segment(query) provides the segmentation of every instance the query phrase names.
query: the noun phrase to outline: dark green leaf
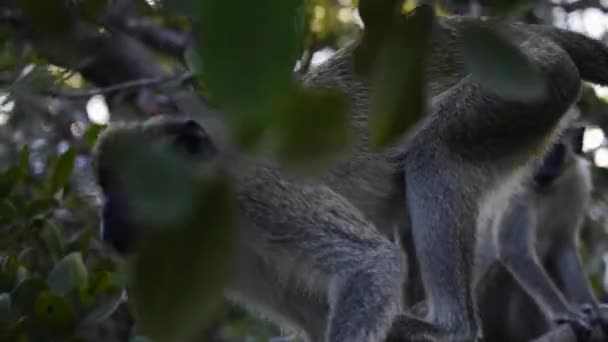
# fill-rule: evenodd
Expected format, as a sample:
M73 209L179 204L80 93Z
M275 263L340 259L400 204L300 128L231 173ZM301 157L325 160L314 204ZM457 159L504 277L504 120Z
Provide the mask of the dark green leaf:
M39 294L48 289L48 287L45 281L41 279L36 277L32 277L24 280L13 290L12 295L13 302L18 309L24 314L29 315L34 312L34 306Z
M292 102L287 109L280 114L275 120L273 135L277 140L277 145L279 157L290 165L300 168L304 167L309 168L314 167L315 162L322 162L345 148L351 137L351 128L349 124L345 99L341 94L315 91L307 89L298 89L297 94L291 97Z
M200 48L198 52L202 59L202 78L212 100L219 103L231 127L237 131L236 135L242 142L242 134L251 137L259 137L263 133L265 120L279 108L289 90L293 80L293 69L298 57L301 30L297 28L296 19L302 0L289 0L275 1L271 0L251 1L246 0L228 1L199 0L200 23L198 44ZM251 131L253 126L257 131ZM242 57L247 56L246 61Z
M59 202L56 199L49 197L45 198L41 198L34 200L31 202L27 203L26 210L26 216L30 219L47 216L49 214L59 206Z
M18 217L18 213L14 205L10 202L8 200L4 199L5 200L0 200L0 224L8 224L14 222Z
M38 34L53 35L57 35L67 33L72 26L73 21L70 17L68 9L64 7L64 1L50 1L28 0L18 0L17 2L27 17L34 24L32 26Z
M48 291L43 291L38 297L35 304L35 321L38 327L55 336L67 336L72 334L76 326L76 315L70 303L64 298L58 295Z
M498 32L491 27L482 23L475 23L471 22L463 26L462 37L466 67L474 78L483 86L492 90L502 97L519 100L533 99L543 95L546 90L546 83L539 70L529 62L527 58L521 51Z
M361 19L365 26L366 30L383 30L392 20L395 16L401 12L402 1L398 0L359 0L358 8Z
M51 222L46 222L44 226L39 235L40 238L49 254L53 257L53 261L55 261L61 256L62 256L66 249L65 244L66 246L65 240L61 232L58 227Z
M101 297L94 309L87 313L87 314L82 320L82 324L89 325L95 325L99 324L104 321L114 313L124 301L124 297L122 291L114 291L114 292Z
M70 148L60 156L57 161L52 171L50 182L50 193L55 193L64 187L67 183L72 173L73 168L76 155L76 151L72 148Z
M93 23L97 23L100 17L103 13L103 11L111 0L86 0L81 2L79 7L79 11L82 17L89 21Z
M14 283L14 279L8 274L4 272L0 272L0 291L3 292L11 291L13 289Z
M12 307L10 293L3 292L5 293L0 293L0 321L6 322L10 321L13 317Z
M396 18L392 28L384 32L386 36L378 48L378 54L373 61L370 97L370 118L371 140L372 146L383 147L395 142L409 128L414 124L424 115L426 103L424 77L434 19L434 13L431 6L419 6L406 17L400 16Z
M79 252L73 252L64 257L61 261L58 262L48 276L48 283L50 288L54 291L61 294L67 293L68 291L79 288L87 283L88 272Z
M19 166L20 164L21 174L26 178L29 174L29 167L30 153L29 146L25 145L22 149L20 153L20 161Z
M86 259L86 256L89 251L93 238L95 237L96 231L92 229L84 229L78 233L76 237L75 237L68 243L67 248L67 252L81 252Z
M361 18L365 26L362 39L354 54L354 61L355 71L359 74L365 76L369 74L380 46L386 36L386 31L392 31L395 20L401 20L401 1L395 0L360 0L358 7Z
M0 173L0 198L5 198L9 196L15 187L21 179L21 172L19 167L15 165L16 166L12 166Z
M92 124L93 125L89 126L85 132L84 137L89 145L90 146L94 146L100 133L106 128L106 125Z
M205 182L195 213L186 224L151 231L145 236L133 261L131 294L129 300L134 309L140 331L156 341L187 341L204 329L211 316L222 302L222 292L225 284L229 277L232 257L234 252L236 204L227 179L213 177ZM201 185L197 183L196 188L201 189Z
M131 342L151 342L153 341L148 338L143 336L134 336L128 341Z
M181 217L186 217L194 209L192 204L194 193L191 183L186 175L192 172L188 169L191 165L184 161L184 159L173 151L162 147L155 148L138 141L126 137L124 141L117 141L107 147L106 155L117 170L121 170L120 183L124 193L131 195L128 203L132 203L133 219L137 223L146 227L164 225L168 222L173 222Z

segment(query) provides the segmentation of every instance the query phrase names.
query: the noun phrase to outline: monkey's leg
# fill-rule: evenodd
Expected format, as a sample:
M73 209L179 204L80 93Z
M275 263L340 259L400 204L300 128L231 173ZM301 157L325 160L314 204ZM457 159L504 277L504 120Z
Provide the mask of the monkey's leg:
M534 247L537 220L535 215L536 209L530 201L528 201L525 194L517 194L512 199L509 206L505 212L498 228L498 255L500 260L507 269L515 278L542 310L548 319L556 323L566 322L572 324L576 332L583 336L589 334L591 329L589 319L584 315L571 308L559 289L549 276L539 259Z
M247 192L251 200L246 202L251 206L245 209L254 226L250 231L252 243L260 257L275 267L276 279L299 289L304 293L319 297L326 301L329 312L319 313L327 317L327 329L324 335L327 342L376 342L384 339L396 314L400 311L405 260L399 245L391 242L371 225L358 210L342 197L324 186L305 186L281 180L275 184L263 183ZM319 332L309 332L311 336L319 336Z
M569 242L559 248L559 250L553 254L553 258L548 261L553 264L553 268L567 298L573 302L582 305L597 302L592 292L583 269L576 247L574 243L574 237L571 243Z
M457 341L474 341L478 332L478 327L472 293L472 275L475 228L474 208L466 207L460 194L466 194L467 189L459 189L458 183L441 173L443 169L441 164L433 162L434 157L430 155L423 155L421 151L417 156L420 163L408 160L406 171L408 206L410 212L416 251L420 265L421 275L427 297L429 321L437 325L431 329L420 325L420 330L410 332L413 342L427 336L433 336L436 340Z
M404 161L408 204L412 219L414 242L421 268L421 274L428 299L430 318L442 330L453 334L452 340L473 340L480 330L472 293L472 271L477 219L499 195L503 184L518 177L518 173L537 153L541 153L558 130L560 122L569 108L580 95L581 79L576 67L570 58L561 48L541 37L531 36L518 44L531 63L537 66L547 81L545 90L537 98L517 101L506 99L477 84L471 76L467 76L451 88L432 99L431 112L411 139L410 150Z

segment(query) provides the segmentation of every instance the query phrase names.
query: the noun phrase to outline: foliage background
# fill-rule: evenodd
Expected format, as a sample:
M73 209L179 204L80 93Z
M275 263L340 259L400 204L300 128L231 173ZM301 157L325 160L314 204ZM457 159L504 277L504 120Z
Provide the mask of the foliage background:
M361 33L361 22L355 0L305 0L297 18L289 15L292 8L272 1L235 1L202 9L187 0L73 0L69 1L5 0L0 1L0 171L0 297L0 340L21 341L26 337L32 341L144 341L135 328L132 308L126 300L124 264L98 238L98 209L101 202L90 164L91 148L99 132L109 120L141 119L160 113L202 113L208 110L207 101L226 103L221 91L241 93L226 111L239 119L231 119L238 138L245 143L257 140L265 127L260 117L242 110L254 103L256 108L266 108L279 97L270 95L285 78L271 63L289 63L289 53L299 55L296 65L285 64L299 76L314 67ZM594 165L595 199L582 238L581 252L596 292L606 301L608 285L603 258L607 249L608 203L606 199L608 152L601 134L608 129L608 107L603 89L587 88L578 106L582 118L589 123L587 155ZM582 31L604 41L608 18L602 1L443 1L435 2L438 14L491 15L509 13L512 20L556 25ZM200 338L212 341L266 341L281 334L274 327L226 303L209 318L209 325ZM295 148L327 132L296 132L292 134L274 134L281 155L308 154ZM259 46L238 38L225 48L226 36L217 33L231 32L242 39L244 31L251 31L251 42L263 44L268 34L273 44ZM292 20L299 23L294 31L279 32L271 23L285 24ZM237 77L242 84L237 85L229 72L250 77ZM208 97L207 84L216 91L216 98ZM415 2L406 0L404 8L413 8ZM318 117L315 125L329 119ZM256 88L255 95L246 94Z

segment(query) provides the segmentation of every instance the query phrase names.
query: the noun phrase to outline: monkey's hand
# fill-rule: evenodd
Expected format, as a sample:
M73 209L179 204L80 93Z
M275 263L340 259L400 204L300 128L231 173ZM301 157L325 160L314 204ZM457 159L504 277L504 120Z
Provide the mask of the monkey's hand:
M581 310L589 317L592 324L600 326L604 334L608 336L608 304L604 303L597 304L593 303L589 303L581 305Z
M560 324L569 324L575 332L578 341L588 341L591 335L592 331L592 324L591 317L583 313L573 311L571 312L562 313L555 315L552 319L552 321L559 325Z

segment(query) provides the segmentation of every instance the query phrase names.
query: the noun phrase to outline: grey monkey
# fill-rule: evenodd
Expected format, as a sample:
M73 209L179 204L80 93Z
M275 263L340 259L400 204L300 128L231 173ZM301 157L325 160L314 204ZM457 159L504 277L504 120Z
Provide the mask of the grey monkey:
M577 248L578 235L586 215L591 195L591 178L587 160L576 155L581 152L583 130L579 128L569 128L552 147L544 159L531 167L518 190L514 193L505 211L495 216L485 228L480 227L476 270L478 274L478 300L486 337L492 341L527 341L548 329L547 323L570 322L582 338L588 333L591 324L596 318L601 318L597 302L591 290L582 268Z
M244 305L277 323L284 328L303 332L308 341L339 341L370 342L383 340L395 316L400 311L404 261L401 247L380 233L366 217L347 200L322 182L294 177L270 160L257 159L251 163L244 162L230 172L235 185L235 196L239 205L240 217L237 254L233 277L225 290L227 298ZM214 144L203 127L193 120L159 117L140 123L115 123L100 136L96 149L96 161L99 183L104 192L105 202L102 214L103 226L102 237L126 255L136 250L137 243L144 231L127 209L131 206L129 195L116 186L122 181L121 169L113 169L118 144L133 137L150 148L167 146L177 153L193 172L200 166L213 162L227 152L219 145Z
M567 118L565 114L580 94L581 78L601 84L608 84L608 50L599 42L578 34L539 26L492 24L508 36L548 80L547 92L534 100L520 101L505 99L478 84L465 70L459 42L459 29L469 19L447 18L434 27L430 60L427 72L429 114L403 140L382 151L373 151L368 144L368 83L353 72L352 53L357 41L303 78L309 87L337 89L345 94L350 103L352 128L357 138L352 150L326 172L314 179L304 180L290 175L273 162L259 160L246 169L233 170L243 217L241 230L239 264L232 284L227 291L229 297L248 304L280 324L303 330L310 341L378 341L384 339L390 329L389 340L412 340L471 341L477 339L480 331L472 289L476 226L479 221L504 206L510 192L509 185L517 183L529 163L542 155ZM177 138L190 131L199 132L191 135L206 137L205 130L190 122L168 126L181 127L170 133L157 124L155 129L110 129L100 140L98 147L99 180L106 197L104 212L104 238L127 251L136 239L135 229L121 203L128 196L105 180L121 175L104 158L105 146L117 132L147 136L147 132L157 132ZM400 313L403 279L403 256L399 246L388 239L394 230L409 231L410 227L430 310L425 320ZM205 138L196 145L214 145Z

